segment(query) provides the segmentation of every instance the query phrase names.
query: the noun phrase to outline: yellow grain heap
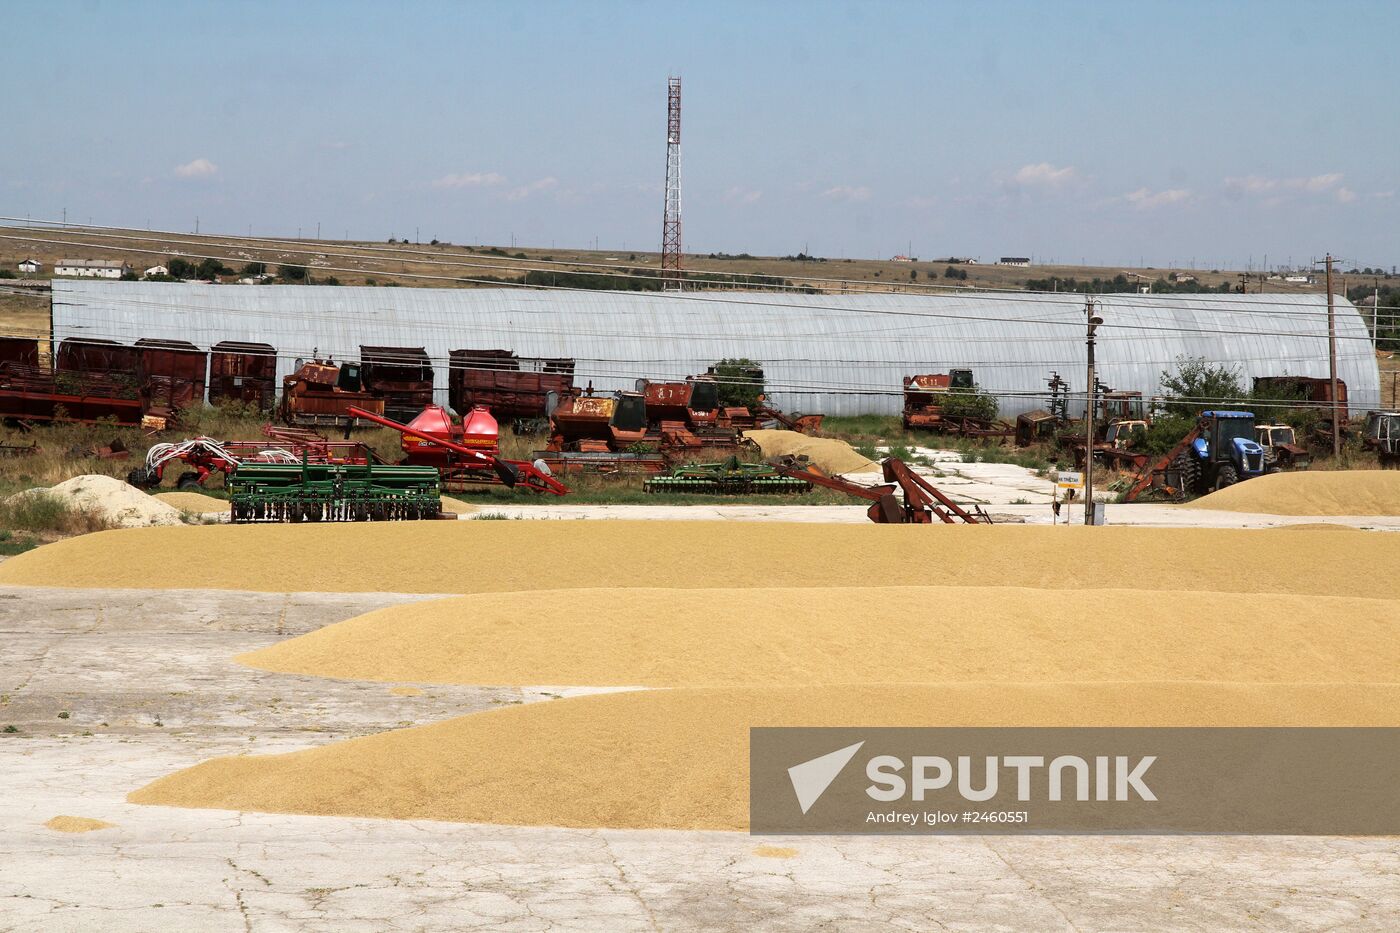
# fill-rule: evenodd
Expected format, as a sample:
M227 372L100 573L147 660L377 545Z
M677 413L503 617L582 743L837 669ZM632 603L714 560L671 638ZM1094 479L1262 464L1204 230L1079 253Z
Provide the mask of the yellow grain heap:
M847 443L836 439L812 437L793 431L759 429L745 432L745 437L759 444L765 458L792 455L804 455L825 474L837 474L878 471L880 466L857 452Z
M214 512L229 512L231 508L231 502L194 492L184 491L156 493L154 498L183 511L200 514Z
M83 833L115 827L116 824L92 818L63 815L58 815L45 822L45 827L56 832L71 833Z
M467 596L388 607L239 657L238 661L264 670L355 680L449 684L662 687L859 683L1218 681L1242 683L1371 682L1393 681L1400 670L1400 634L1393 600L1129 590L1062 590L985 587L856 588L708 590L703 595L668 589L604 589Z
M1400 516L1400 471L1371 470L1367 471L1301 471L1270 474L1233 485L1189 503L1190 508L1296 516Z
M1138 589L1329 595L1400 598L1400 534L1329 535L1325 548L1308 532L1114 527L980 526L699 522L463 522L187 526L100 532L55 542L0 563L1 584L111 588L199 588L270 591L465 593L613 587L781 587L882 586L928 581L950 586L1014 585L1050 589L1133 587ZM219 554L219 560L188 560L189 554Z
M751 726L983 726L1012 724L1027 726L1330 726L1400 726L1400 688L1394 685L1102 684L994 684L685 689L604 694L506 707L416 728L397 730L283 755L227 757L211 760L153 782L128 796L133 803L290 813L555 826L740 830L747 828L748 731Z
M440 508L442 512L461 515L464 514L472 514L480 510L477 506L448 496L440 496Z

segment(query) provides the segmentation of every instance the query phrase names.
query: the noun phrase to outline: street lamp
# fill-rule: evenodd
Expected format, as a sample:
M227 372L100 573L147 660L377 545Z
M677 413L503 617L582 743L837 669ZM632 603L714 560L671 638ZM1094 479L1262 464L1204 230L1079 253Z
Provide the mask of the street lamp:
M1086 313L1087 323L1086 336L1087 358L1086 425L1086 450L1084 498L1084 525L1093 525L1093 467L1096 380L1095 365L1096 328L1104 322L1102 317L1097 311L1098 303L1091 298L1086 298Z

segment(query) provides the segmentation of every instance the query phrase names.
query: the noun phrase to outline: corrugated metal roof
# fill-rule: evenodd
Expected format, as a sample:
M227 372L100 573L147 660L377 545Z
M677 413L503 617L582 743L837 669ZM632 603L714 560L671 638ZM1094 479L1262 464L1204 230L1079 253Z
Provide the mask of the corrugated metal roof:
M265 342L277 347L279 377L292 371L296 358L331 354L337 359L358 359L361 345L424 347L437 365L438 398L445 404L447 357L454 349L506 349L525 357L575 357L577 380L603 390L631 387L637 377L680 379L727 357L747 357L763 364L772 400L784 409L846 414L898 412L902 376L968 366L984 389L1016 395L1001 399L1004 417L1042 406L1048 374L1057 369L1077 393L1085 390L1084 298L1073 294L998 293L813 295L743 292L670 294L519 289L451 289L54 281L54 337L100 337L130 344L141 338L181 339L206 349L223 340ZM1243 375L1327 376L1326 298L1321 295L1127 295L1102 295L1098 351L1099 379L1116 389L1157 394L1160 374L1182 356L1236 364ZM1337 301L1339 377L1347 383L1355 410L1379 405L1379 373L1362 317L1349 302Z

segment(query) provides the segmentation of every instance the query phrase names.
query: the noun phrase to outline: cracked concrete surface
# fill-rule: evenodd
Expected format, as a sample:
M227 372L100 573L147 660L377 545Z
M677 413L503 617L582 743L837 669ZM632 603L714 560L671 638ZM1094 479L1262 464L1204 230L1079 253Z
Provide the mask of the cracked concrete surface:
M0 782L8 798L0 813L0 930L701 930L1076 929L1080 930L1389 929L1400 912L1400 841L1392 839L1268 837L806 837L772 840L731 833L593 831L279 815L135 806L123 800L129 789L213 755L285 751L512 702L546 701L563 690L424 686L422 696L395 697L388 686L263 673L236 666L230 656L370 609L422 596L0 589L0 720L20 730L0 737ZM72 836L42 825L59 814L101 818L116 827ZM791 858L765 857L756 850L769 841L797 850Z

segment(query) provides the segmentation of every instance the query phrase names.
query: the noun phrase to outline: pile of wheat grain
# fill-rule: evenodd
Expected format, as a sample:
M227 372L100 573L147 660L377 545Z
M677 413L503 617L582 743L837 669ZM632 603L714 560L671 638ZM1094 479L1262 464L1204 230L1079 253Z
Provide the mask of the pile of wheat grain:
M1271 474L1241 482L1205 496L1189 504L1190 508L1295 516L1400 516L1400 471L1386 470L1365 471L1296 471Z
M823 472L830 475L859 472L870 472L879 470L879 465L859 453L847 443L836 439L813 437L792 431L759 429L745 432L745 437L757 443L766 458L785 456L804 456Z

